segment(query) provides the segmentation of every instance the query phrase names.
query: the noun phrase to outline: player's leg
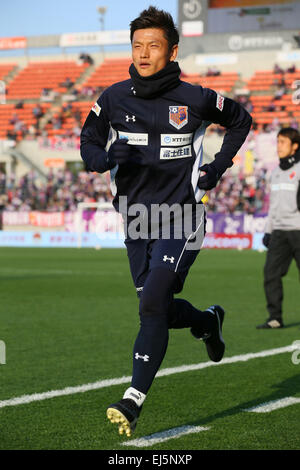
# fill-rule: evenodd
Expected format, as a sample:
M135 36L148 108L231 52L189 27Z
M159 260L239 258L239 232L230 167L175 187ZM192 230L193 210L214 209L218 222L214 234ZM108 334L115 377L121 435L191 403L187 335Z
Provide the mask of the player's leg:
M215 362L219 362L223 357L225 350L225 344L222 335L222 329L225 312L223 308L217 304L203 310L198 309L188 301L181 298L174 299L168 312L168 325L170 329L190 328L192 334L196 339L203 340L205 344L209 358ZM181 292L190 268L201 250L188 250L185 246L181 253L175 268L178 275L178 281L176 293Z
M296 262L297 267L299 272L298 277L299 282L300 280L300 230L296 230L298 231L294 231L290 232L289 236L290 238L290 242L292 246L293 252L293 256ZM299 294L299 290L298 288L298 292Z
M135 429L138 417L140 413L143 401L145 397L143 393L130 387L125 393L121 400L111 405L107 409L107 416L110 421L117 424L120 434L124 433L128 436L130 436L132 431ZM137 295L140 298L142 294L144 285L145 282L149 273L149 251L151 251L151 244L149 240L139 239L135 240L128 238L125 242L130 269L134 285L136 289Z
M300 274L300 230L296 230L298 231L292 231L288 233L290 243L292 248L293 256L296 262L298 270L299 270L299 276Z
M168 343L168 323L167 314L173 299L174 287L177 281L177 274L162 267L157 267L150 271L144 284L140 302L140 329L135 342L133 352L133 372L132 376L131 387L126 390L122 400L109 406L107 410L107 415L111 422L118 424L121 435L124 431L128 437L134 429L148 391L165 355Z
M132 387L146 395L160 366L165 354L168 343L168 312L173 301L173 296L177 279L176 273L162 267L156 267L150 271L145 283L140 302L140 329L135 342L133 352L133 364Z
M271 328L279 328L283 326L282 315L283 289L282 277L284 277L288 270L292 259L292 250L287 237L287 233L275 230L272 234L270 244L268 248L264 270L264 287L267 304L267 309L269 313L269 317L265 323L257 326L258 329Z

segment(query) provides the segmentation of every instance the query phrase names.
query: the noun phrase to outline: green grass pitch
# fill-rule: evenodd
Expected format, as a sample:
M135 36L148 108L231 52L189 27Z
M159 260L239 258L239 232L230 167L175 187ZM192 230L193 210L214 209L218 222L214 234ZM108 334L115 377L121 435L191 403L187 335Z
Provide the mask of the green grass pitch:
M101 380L131 375L132 348L139 326L137 299L130 275L126 251L121 249L43 249L1 248L0 282L1 288L0 340L6 344L6 364L0 365L0 402L17 397L91 383ZM286 397L300 397L300 364L293 364L291 352L281 354L156 378L145 402L133 439L185 425L210 427L208 431L191 434L157 444L149 449L163 450L250 449L300 449L300 403L267 413L248 413L243 409ZM178 296L185 298L201 309L215 303L223 305L226 311L223 333L226 344L225 358L287 346L300 339L300 294L298 274L294 263L285 279L284 320L287 327L281 330L256 330L255 326L267 318L261 275L266 254L250 251L216 250L203 250L190 271L183 292ZM106 406L120 399L128 383L14 406L0 407L0 449L67 449L134 450L134 446L124 447L126 436L119 436L116 428L105 417ZM188 330L171 330L168 349L161 369L209 361L204 344L195 340Z

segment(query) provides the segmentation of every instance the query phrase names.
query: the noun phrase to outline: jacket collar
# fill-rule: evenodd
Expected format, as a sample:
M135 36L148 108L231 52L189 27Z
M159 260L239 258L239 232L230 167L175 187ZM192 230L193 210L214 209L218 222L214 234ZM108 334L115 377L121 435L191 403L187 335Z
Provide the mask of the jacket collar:
M149 99L154 98L161 95L167 91L169 91L176 87L180 84L180 78L179 78L181 71L177 62L169 62L163 69L156 73L150 76L146 77L142 77L137 71L132 63L129 70L134 86L132 90L134 95L143 98Z

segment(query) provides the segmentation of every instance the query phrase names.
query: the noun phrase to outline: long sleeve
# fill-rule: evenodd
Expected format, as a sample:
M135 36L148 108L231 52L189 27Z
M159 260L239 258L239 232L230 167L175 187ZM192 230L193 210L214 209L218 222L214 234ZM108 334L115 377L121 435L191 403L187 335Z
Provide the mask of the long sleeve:
M102 173L112 168L108 160L105 148L106 147L109 135L110 125L105 109L103 99L103 94L101 96L92 108L83 126L80 138L80 149L81 157L86 164L88 170Z
M271 234L273 229L272 228L272 221L271 214L269 213L266 220L265 229L265 233L269 233Z
M201 116L208 121L219 124L227 129L226 131L220 151L215 156L215 160L214 162L218 170L219 175L223 174L225 170L233 165L233 159L244 142L250 130L252 122L252 118L248 112L240 104L229 98L222 96L213 90L207 88L203 88L203 94L201 102Z

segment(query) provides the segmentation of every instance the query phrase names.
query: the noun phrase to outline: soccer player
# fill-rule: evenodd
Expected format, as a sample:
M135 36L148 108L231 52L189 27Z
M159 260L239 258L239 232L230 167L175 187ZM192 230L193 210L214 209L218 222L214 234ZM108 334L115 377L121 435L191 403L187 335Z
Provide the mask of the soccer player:
M132 63L129 70L131 78L113 85L104 91L89 113L81 134L81 155L89 170L101 173L110 170L115 183L116 191L113 203L115 208L123 214L126 237L125 241L133 280L139 297L140 328L133 349L133 369L131 386L126 390L122 399L108 407L107 414L110 421L118 424L120 434L124 433L129 437L134 429L148 391L165 355L168 342L168 329L173 328L190 328L193 336L204 340L209 358L217 363L224 356L225 344L221 334L225 310L216 304L204 310L200 310L183 299L174 298L174 293L180 293L189 270L198 255L205 230L204 205L200 202L204 192L215 187L222 174L233 164L233 158L245 140L251 126L251 117L244 108L234 101L215 92L180 80L181 71L176 60L178 49L179 35L170 14L151 6L131 22L130 29L132 49ZM220 150L210 164L202 165L202 143L206 127L213 122L226 127L226 133ZM184 210L164 218L157 225L157 236L152 236L153 221L152 210L156 205L172 208L175 204ZM139 238L131 227L134 220L133 210L138 205L143 215L137 219L143 228ZM190 230L180 228L180 224L187 213L190 219ZM169 224L170 234L166 237L162 230ZM152 233L144 235L150 225ZM203 286L199 286L199 298ZM127 205L122 204L125 196Z
M257 326L258 329L275 329L284 327L282 316L283 290L282 277L286 275L293 259L295 259L300 274L300 147L300 135L298 131L292 128L282 128L279 132L277 138L277 151L279 158L279 165L272 171L270 182L270 205L263 242L268 249L264 269L264 287L269 317L264 323Z

